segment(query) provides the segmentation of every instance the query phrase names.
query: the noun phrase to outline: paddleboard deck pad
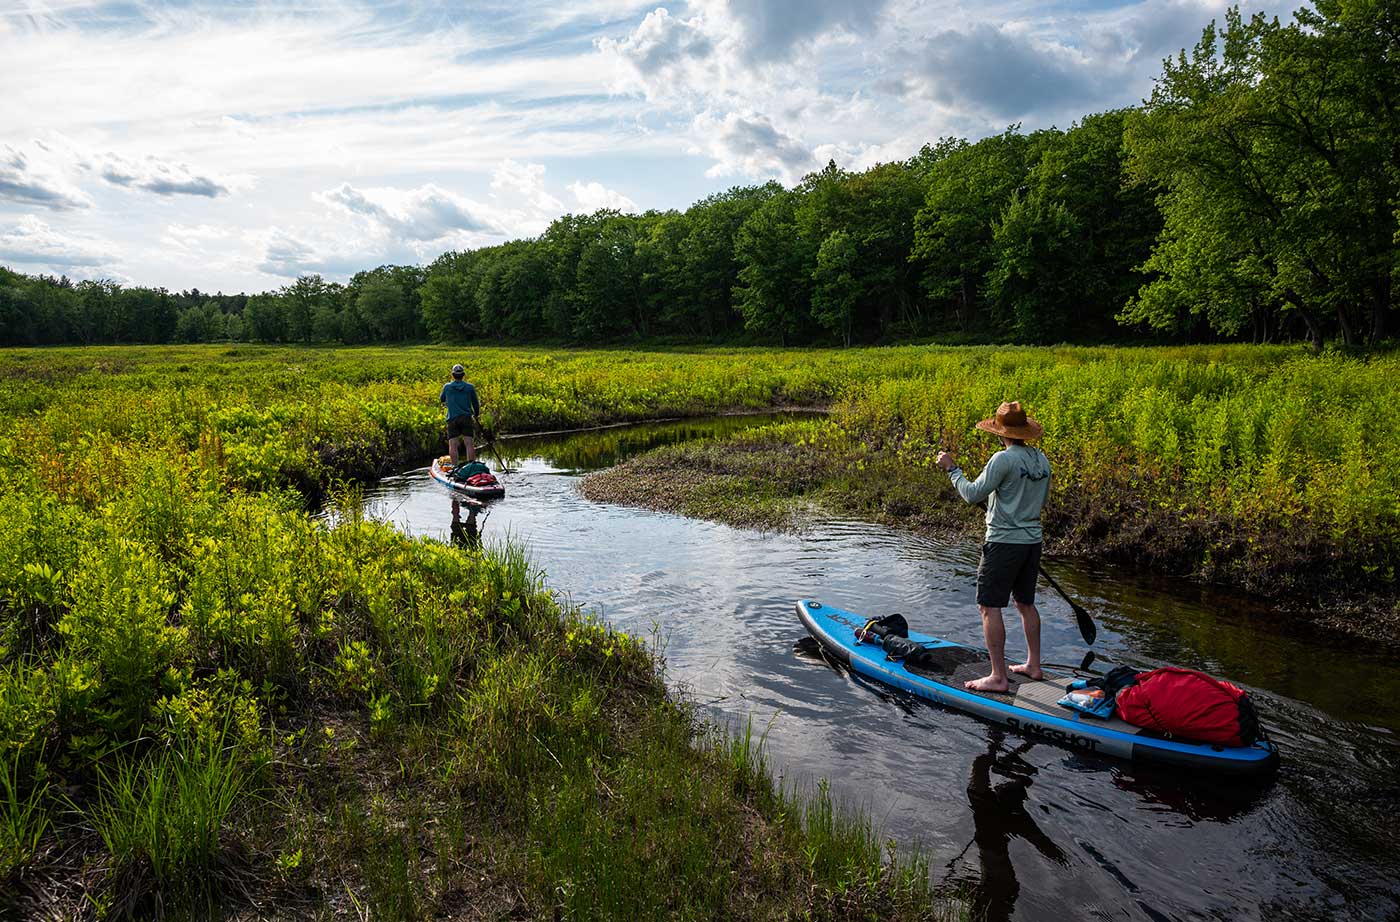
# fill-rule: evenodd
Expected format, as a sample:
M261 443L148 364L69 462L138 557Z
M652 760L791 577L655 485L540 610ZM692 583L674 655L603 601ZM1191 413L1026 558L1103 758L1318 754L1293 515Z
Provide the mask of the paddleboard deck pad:
M1243 747L1229 747L1162 737L1114 717L1106 720L1086 716L1057 704L1074 676L1046 673L1039 681L1012 673L1010 689L1004 693L966 690L964 682L990 674L990 661L986 651L909 630L907 637L925 648L913 666L889 659L879 640L859 642L855 633L870 620L861 615L812 600L800 600L796 606L798 616L825 653L856 672L945 707L957 709L1006 726L1029 737L1043 738L1077 750L1144 762L1237 775L1255 775L1275 770L1278 760L1277 747L1264 739Z
M503 497L505 493L505 485L498 481L495 485L487 487L478 487L454 479L443 465L440 459L435 459L430 466L430 476L435 480L462 495L479 499L491 499Z

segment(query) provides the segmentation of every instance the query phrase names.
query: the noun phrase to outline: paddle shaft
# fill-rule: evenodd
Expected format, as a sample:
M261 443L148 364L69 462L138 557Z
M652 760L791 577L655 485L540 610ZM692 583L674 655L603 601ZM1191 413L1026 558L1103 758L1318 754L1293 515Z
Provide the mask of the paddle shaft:
M503 472L509 472L509 468L500 455L496 444L498 437L496 432L488 429L481 423L479 415L476 419L478 428L480 429L481 433L487 440L480 450L490 450L494 455Z

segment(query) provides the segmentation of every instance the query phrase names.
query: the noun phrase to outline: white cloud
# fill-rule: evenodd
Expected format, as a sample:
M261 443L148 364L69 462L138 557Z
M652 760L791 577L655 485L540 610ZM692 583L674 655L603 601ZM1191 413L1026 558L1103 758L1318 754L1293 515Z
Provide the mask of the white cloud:
M833 33L870 34L888 4L888 0L703 0L699 5L708 10L709 18L725 23L742 34L742 45L748 57L757 60L773 60L788 56L797 46Z
M191 226L172 224L167 226L159 241L162 246L187 253L203 252L209 244L227 239L230 235L229 231L225 228L207 224Z
M112 123L115 115L124 133L139 133L153 149L174 151L193 162L208 163L201 155L220 153L234 160L246 153L279 155L282 166L292 159L303 162L338 147L358 156L365 145L376 151L411 151L426 138L387 135L381 123L416 109L419 126L431 126L428 116L462 95L485 100L494 96L565 97L604 86L586 47L552 57L478 54L487 50L478 25L460 16L425 30L421 22L397 22L369 4L334 3L310 17L260 4L211 12L210 7L166 8L142 5L143 19L112 29L71 28L32 20L9 36L0 50L0 86L25 87L22 104L0 103L1 120L32 134ZM62 61L61 79L33 80L34 74L53 74ZM453 135L460 158L462 132Z
M419 248L383 237L312 228L287 228L275 226L243 235L243 244L250 252L258 272L281 279L294 278L302 274L317 273L334 280L345 280L357 272L388 264L415 264L424 261Z
M338 264L332 255L280 228L271 228L262 237L262 258L257 267L259 271L274 276L291 278L310 273L343 274L346 270L353 271L355 267ZM373 268L362 264L357 268Z
M695 136L702 140L703 150L717 161L706 174L713 176L741 176L753 179L778 177L790 183L819 165L811 148L774 125L766 116L756 113L741 115L732 112L720 119L704 114L695 121Z
M709 83L711 90L749 76L758 68L786 63L822 40L841 35L871 34L889 0L696 0L689 5L697 14L688 18L674 17L664 6L651 11L631 33L622 38L603 38L597 44L603 54L632 75L650 97L669 94L678 88L667 83L686 83L699 72L708 71L710 77L721 77L721 84Z
M190 195L211 198L227 194L231 190L225 182L209 174L197 173L187 164L174 161L164 161L150 155L135 161L111 152L95 156L86 166L110 184L147 191L161 196Z
M347 182L316 196L321 202L362 218L382 232L397 238L418 241L434 241L462 231L498 235L502 229L490 214L490 207L444 190L431 183L414 189L374 188L360 190Z
M676 19L664 8L658 8L647 15L639 26L621 39L603 38L597 44L599 51L615 66L618 89L638 89L650 99L657 99L687 91L697 66L720 57L717 47L721 39L711 35L703 18Z
M41 143L35 143L41 154L37 157L8 144L0 145L0 199L57 210L91 207L92 199L70 182L48 148Z
M639 209L635 202L621 193L605 187L597 182L574 182L567 187L582 211L589 213L602 209L608 209L623 212L635 212Z
M887 2L861 2L770 0L746 4L709 0L691 5L696 14L688 18L673 17L664 9L653 10L630 34L597 42L600 54L611 66L616 91L641 94L650 102L684 117L678 122L690 150L714 159L705 176L794 181L817 164L813 150L841 153L860 146L849 139L888 132L888 114L877 112L859 90L834 94L826 85L850 81L849 73L834 81L826 79L830 63L850 54L825 55L823 45L857 32L873 31Z
M564 205L544 188L544 175L547 169L540 163L520 163L512 159L505 159L494 171L490 187L499 193L512 194L521 198L532 208L552 216L560 214L563 210Z
M1091 59L1073 49L985 23L963 31L945 31L932 36L917 50L915 68L905 83L906 92L952 107L969 108L995 119L1006 120L1067 106L1087 113L1103 97L1107 82L1120 76L1116 67L1108 71L1104 61Z
M75 234L70 234L55 230L34 215L23 215L11 226L0 225L0 261L22 264L51 270L93 269L107 266L115 260L114 248L111 244Z
M520 217L520 212L472 200L431 183L409 189L386 187L361 188L344 181L338 186L315 195L314 200L326 209L331 220L312 220L294 228L279 225L245 234L245 243L253 247L258 270L271 276L292 277L312 271L339 279L382 264L414 264L427 262L446 251L497 243L507 237L510 222ZM356 224L349 228L337 214L351 216Z

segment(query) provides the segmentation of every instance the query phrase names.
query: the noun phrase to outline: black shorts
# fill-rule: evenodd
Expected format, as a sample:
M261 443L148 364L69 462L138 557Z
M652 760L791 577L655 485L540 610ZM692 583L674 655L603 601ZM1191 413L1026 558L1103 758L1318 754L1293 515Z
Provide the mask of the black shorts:
M473 417L464 414L447 420L447 431L449 440L460 437L466 437L475 440L476 434Z
M1022 544L984 543L977 573L977 602L980 607L1005 608L1011 597L1023 604L1034 604L1042 544Z

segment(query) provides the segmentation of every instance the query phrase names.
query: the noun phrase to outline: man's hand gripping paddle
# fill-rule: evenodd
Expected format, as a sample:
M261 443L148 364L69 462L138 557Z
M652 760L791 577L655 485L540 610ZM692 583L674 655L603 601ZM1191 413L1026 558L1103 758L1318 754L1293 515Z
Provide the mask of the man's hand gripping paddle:
M489 428L477 416L477 424L482 434L487 440L482 449L490 451L497 461L502 473L514 473L515 471L510 468L503 459L496 445L498 437L496 431Z

